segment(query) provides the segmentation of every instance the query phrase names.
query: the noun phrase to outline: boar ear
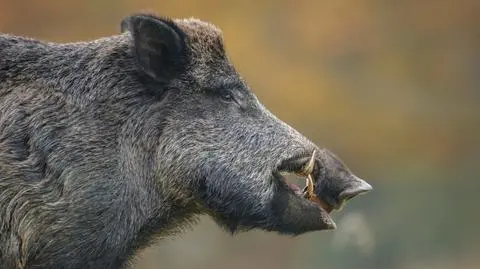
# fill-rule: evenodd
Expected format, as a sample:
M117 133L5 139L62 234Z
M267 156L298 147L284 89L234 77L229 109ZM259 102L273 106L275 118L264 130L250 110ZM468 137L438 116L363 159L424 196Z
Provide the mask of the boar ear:
M133 38L133 53L139 66L140 70L157 81L161 82L165 82L173 78L180 73L186 68L187 60L186 45L185 41L186 37L185 33L169 19L159 18L149 15L135 15L124 19L121 23L121 32L130 31Z

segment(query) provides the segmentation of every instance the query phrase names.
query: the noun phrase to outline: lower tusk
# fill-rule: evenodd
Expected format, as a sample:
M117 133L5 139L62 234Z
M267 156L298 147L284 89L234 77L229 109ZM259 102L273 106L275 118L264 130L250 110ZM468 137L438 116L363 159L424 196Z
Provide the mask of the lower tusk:
M314 186L313 181L311 175L312 174L309 174L306 179L306 184L305 197L309 198L314 196Z

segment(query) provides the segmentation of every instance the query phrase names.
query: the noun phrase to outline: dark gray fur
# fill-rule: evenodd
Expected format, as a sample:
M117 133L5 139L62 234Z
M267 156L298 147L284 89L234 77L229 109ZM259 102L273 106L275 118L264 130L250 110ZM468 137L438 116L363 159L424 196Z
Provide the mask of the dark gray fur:
M330 156L288 125L278 119L262 106L233 67L225 53L220 31L210 24L196 20L169 20L147 15L137 15L126 19L122 24L123 34L83 43L57 44L9 35L0 35L0 264L2 269L27 268L123 268L135 251L145 246L155 237L162 237L177 232L192 223L199 214L209 214L231 232L256 228L294 235L328 228L326 217L315 204L296 196L283 182L275 179L273 172L284 160L297 156L307 156L317 148L319 164Z

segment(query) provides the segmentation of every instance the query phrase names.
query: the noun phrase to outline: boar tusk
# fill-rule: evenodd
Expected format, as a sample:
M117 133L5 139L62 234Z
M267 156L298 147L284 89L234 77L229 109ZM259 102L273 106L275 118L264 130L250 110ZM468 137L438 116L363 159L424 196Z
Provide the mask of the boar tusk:
M310 174L309 174L306 179L306 184L305 197L309 198L314 196L314 186L312 178Z
M316 150L314 150L310 159L308 162L302 170L302 174L306 176L310 175L313 171L314 166L315 162L315 158Z
M304 196L308 198L310 198L314 196L314 185L312 177L313 168L314 168L316 150L314 150L310 159L303 169L302 170L302 174L306 176L306 186Z

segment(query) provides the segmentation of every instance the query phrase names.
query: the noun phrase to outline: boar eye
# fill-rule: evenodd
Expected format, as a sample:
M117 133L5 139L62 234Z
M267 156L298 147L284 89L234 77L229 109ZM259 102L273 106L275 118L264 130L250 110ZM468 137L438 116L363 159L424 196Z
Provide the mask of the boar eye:
M220 98L224 101L227 102L231 102L235 101L231 93L225 93L221 94Z

